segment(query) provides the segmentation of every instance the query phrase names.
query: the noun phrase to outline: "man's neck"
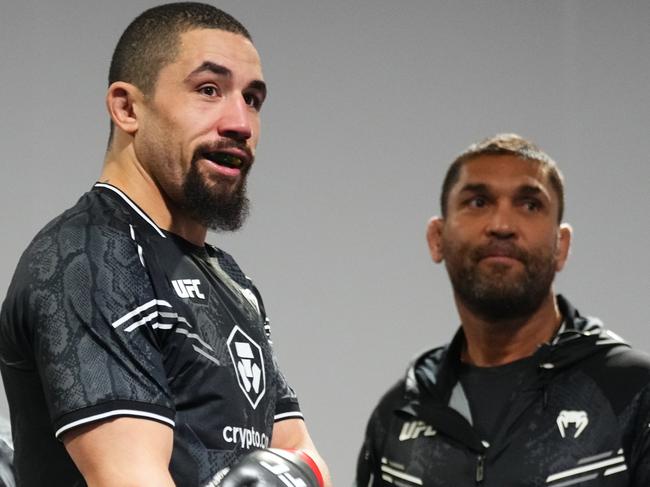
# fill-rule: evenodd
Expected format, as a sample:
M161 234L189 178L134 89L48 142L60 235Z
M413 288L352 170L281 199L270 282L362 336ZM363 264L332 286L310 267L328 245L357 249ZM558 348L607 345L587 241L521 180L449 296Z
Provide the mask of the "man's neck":
M139 162L136 157L131 144L126 145L118 150L114 144L107 153L99 180L114 186L122 191L133 201L161 228L177 235L198 246L204 245L208 229L183 215L166 196L151 176Z
M497 366L512 362L532 355L540 345L549 341L554 335L562 322L562 317L556 303L554 295L551 291L537 310L529 316L520 319L499 321L487 321L472 312L456 297L456 301L466 341L461 358L464 362L479 366Z

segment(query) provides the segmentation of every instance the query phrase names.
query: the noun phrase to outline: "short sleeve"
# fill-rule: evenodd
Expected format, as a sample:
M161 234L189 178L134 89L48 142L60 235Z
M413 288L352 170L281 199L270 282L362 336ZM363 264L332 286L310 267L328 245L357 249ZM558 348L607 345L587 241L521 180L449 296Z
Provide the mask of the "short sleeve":
M174 410L160 350L154 328L136 324L155 321L160 314L169 310L169 304L156 298L138 245L129 233L107 226L89 225L73 219L54 231L42 233L22 257L18 272L27 277L23 286L18 285L16 292L24 294L23 299L17 300L24 309L19 313L24 323L17 325L29 327L34 364L42 383L45 399L56 436L79 425L115 416L131 416L151 419L174 427Z
M274 418L275 422L287 419L304 419L303 415L300 409L298 398L296 394L289 384L284 375L277 365L277 361L274 355L274 361L276 372L276 396L277 398Z

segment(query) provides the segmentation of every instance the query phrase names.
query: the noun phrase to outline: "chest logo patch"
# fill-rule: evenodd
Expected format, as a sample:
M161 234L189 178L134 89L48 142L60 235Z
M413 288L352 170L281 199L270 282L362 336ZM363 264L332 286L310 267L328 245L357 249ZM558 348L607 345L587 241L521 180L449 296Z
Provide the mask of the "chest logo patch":
M262 352L260 346L237 326L235 326L229 336L227 343L228 348L235 370L239 386L253 408L255 409L264 395L266 386L264 364Z
M205 295L201 292L199 287L201 283L199 279L179 279L177 280L172 280L172 285L177 295L181 298L197 298L201 300L205 300Z
M573 439L579 437L589 423L588 416L586 411L568 410L561 410L556 420L557 425L562 438L565 438L570 425L575 425L575 431L573 435Z
M432 427L422 421L414 421L410 422L404 422L401 430L399 436L399 441L403 441L415 439L421 436L433 436L437 433Z

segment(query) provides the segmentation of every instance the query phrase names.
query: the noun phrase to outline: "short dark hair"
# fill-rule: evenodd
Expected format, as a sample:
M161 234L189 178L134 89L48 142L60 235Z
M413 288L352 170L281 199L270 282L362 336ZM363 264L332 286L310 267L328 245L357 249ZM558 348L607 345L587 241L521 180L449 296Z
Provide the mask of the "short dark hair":
M252 41L249 31L240 22L227 13L213 6L196 2L180 2L162 5L146 10L133 20L122 34L115 48L110 65L108 81L109 85L117 81L123 81L136 85L146 96L153 93L160 69L175 60L179 50L179 39L181 34L190 30L202 28L217 29L241 35ZM114 126L111 122L111 136Z
M555 161L532 142L514 133L502 133L471 145L452 162L448 169L443 181L440 199L440 205L443 218L447 216L449 193L460 177L460 171L465 163L469 161L485 155L509 155L538 163L541 167L558 197L558 222L562 221L564 210L564 179Z

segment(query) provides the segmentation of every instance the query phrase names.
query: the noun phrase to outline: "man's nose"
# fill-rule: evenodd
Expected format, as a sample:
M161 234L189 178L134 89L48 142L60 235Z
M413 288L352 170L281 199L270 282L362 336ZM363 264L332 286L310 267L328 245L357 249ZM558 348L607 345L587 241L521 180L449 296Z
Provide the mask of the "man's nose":
M486 232L490 237L504 239L513 238L517 235L516 228L516 223L513 208L506 204L497 204L491 213L486 228Z
M235 95L224 101L225 105L218 123L218 133L223 137L244 141L250 138L252 134L251 111L243 96L239 95Z

